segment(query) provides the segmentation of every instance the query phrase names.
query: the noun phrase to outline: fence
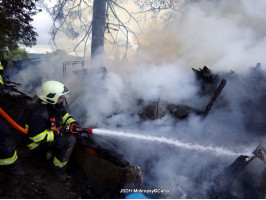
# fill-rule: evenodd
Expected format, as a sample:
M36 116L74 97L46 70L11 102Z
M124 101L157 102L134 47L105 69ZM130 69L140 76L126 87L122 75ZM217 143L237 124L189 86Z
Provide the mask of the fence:
M84 69L84 61L73 61L71 62L64 62L63 65L63 76L65 77L69 77L73 71L80 70L80 69Z

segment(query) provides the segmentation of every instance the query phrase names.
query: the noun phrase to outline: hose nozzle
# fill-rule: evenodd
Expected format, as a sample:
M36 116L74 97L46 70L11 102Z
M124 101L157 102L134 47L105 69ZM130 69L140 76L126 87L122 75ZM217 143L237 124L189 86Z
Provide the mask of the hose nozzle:
M87 128L82 128L79 126L75 124L73 124L69 127L69 131L72 133L76 133L78 134L83 133L87 133L91 135L93 131L93 127Z

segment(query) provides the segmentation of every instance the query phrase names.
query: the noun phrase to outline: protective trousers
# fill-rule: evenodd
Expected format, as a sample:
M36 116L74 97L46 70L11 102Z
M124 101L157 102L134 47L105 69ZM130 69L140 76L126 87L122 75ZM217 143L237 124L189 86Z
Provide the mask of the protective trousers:
M73 135L69 134L64 134L66 135L58 136L56 137L54 141L49 145L49 149L52 151L53 155L53 161L54 169L57 170L62 170L64 171L74 148L76 142L76 138Z
M61 136L56 136L53 142L49 143L44 143L40 145L40 146L33 150L34 156L35 157L44 156L45 152L46 154L46 159L47 157L47 152L53 156L53 168L56 170L64 171L66 168L66 166L74 148L76 141L76 140L75 136L65 133L67 134L65 134Z
M0 116L0 170L9 170L19 166L18 156L17 156L15 140L10 131L5 120Z

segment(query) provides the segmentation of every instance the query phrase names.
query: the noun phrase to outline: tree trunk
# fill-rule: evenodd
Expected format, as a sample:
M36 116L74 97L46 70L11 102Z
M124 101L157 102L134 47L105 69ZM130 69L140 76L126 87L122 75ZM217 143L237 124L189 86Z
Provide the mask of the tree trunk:
M107 0L94 0L93 6L93 10L92 29L92 35L91 54L91 66L94 67L103 67L104 65L104 35L105 31L106 15L106 8Z

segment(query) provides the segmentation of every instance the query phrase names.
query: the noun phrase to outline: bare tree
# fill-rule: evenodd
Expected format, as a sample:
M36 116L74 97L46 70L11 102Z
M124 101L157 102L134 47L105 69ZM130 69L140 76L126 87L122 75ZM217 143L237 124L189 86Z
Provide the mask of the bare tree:
M110 44L113 48L118 47L124 49L124 56L126 56L128 52L133 46L137 47L139 43L136 31L142 31L142 27L140 23L141 20L146 19L148 13L152 13L152 17L156 18L159 12L168 10L171 11L166 18L171 18L170 13L174 13L180 5L181 0L134 0L135 9L133 10L125 7L133 1L123 0L57 0L50 9L48 4L44 5L53 18L53 24L51 32L52 36L52 42L57 48L57 36L63 33L70 39L76 43L70 51L77 53L80 48L83 50L83 56L85 59L89 45L91 45L91 61L97 56L98 65L102 65L104 54L104 44ZM53 0L49 0L51 5Z
M94 0L93 7L92 29L92 33L91 52L91 65L94 66L103 66L104 45L104 35L105 31L106 15L106 8L107 0Z

